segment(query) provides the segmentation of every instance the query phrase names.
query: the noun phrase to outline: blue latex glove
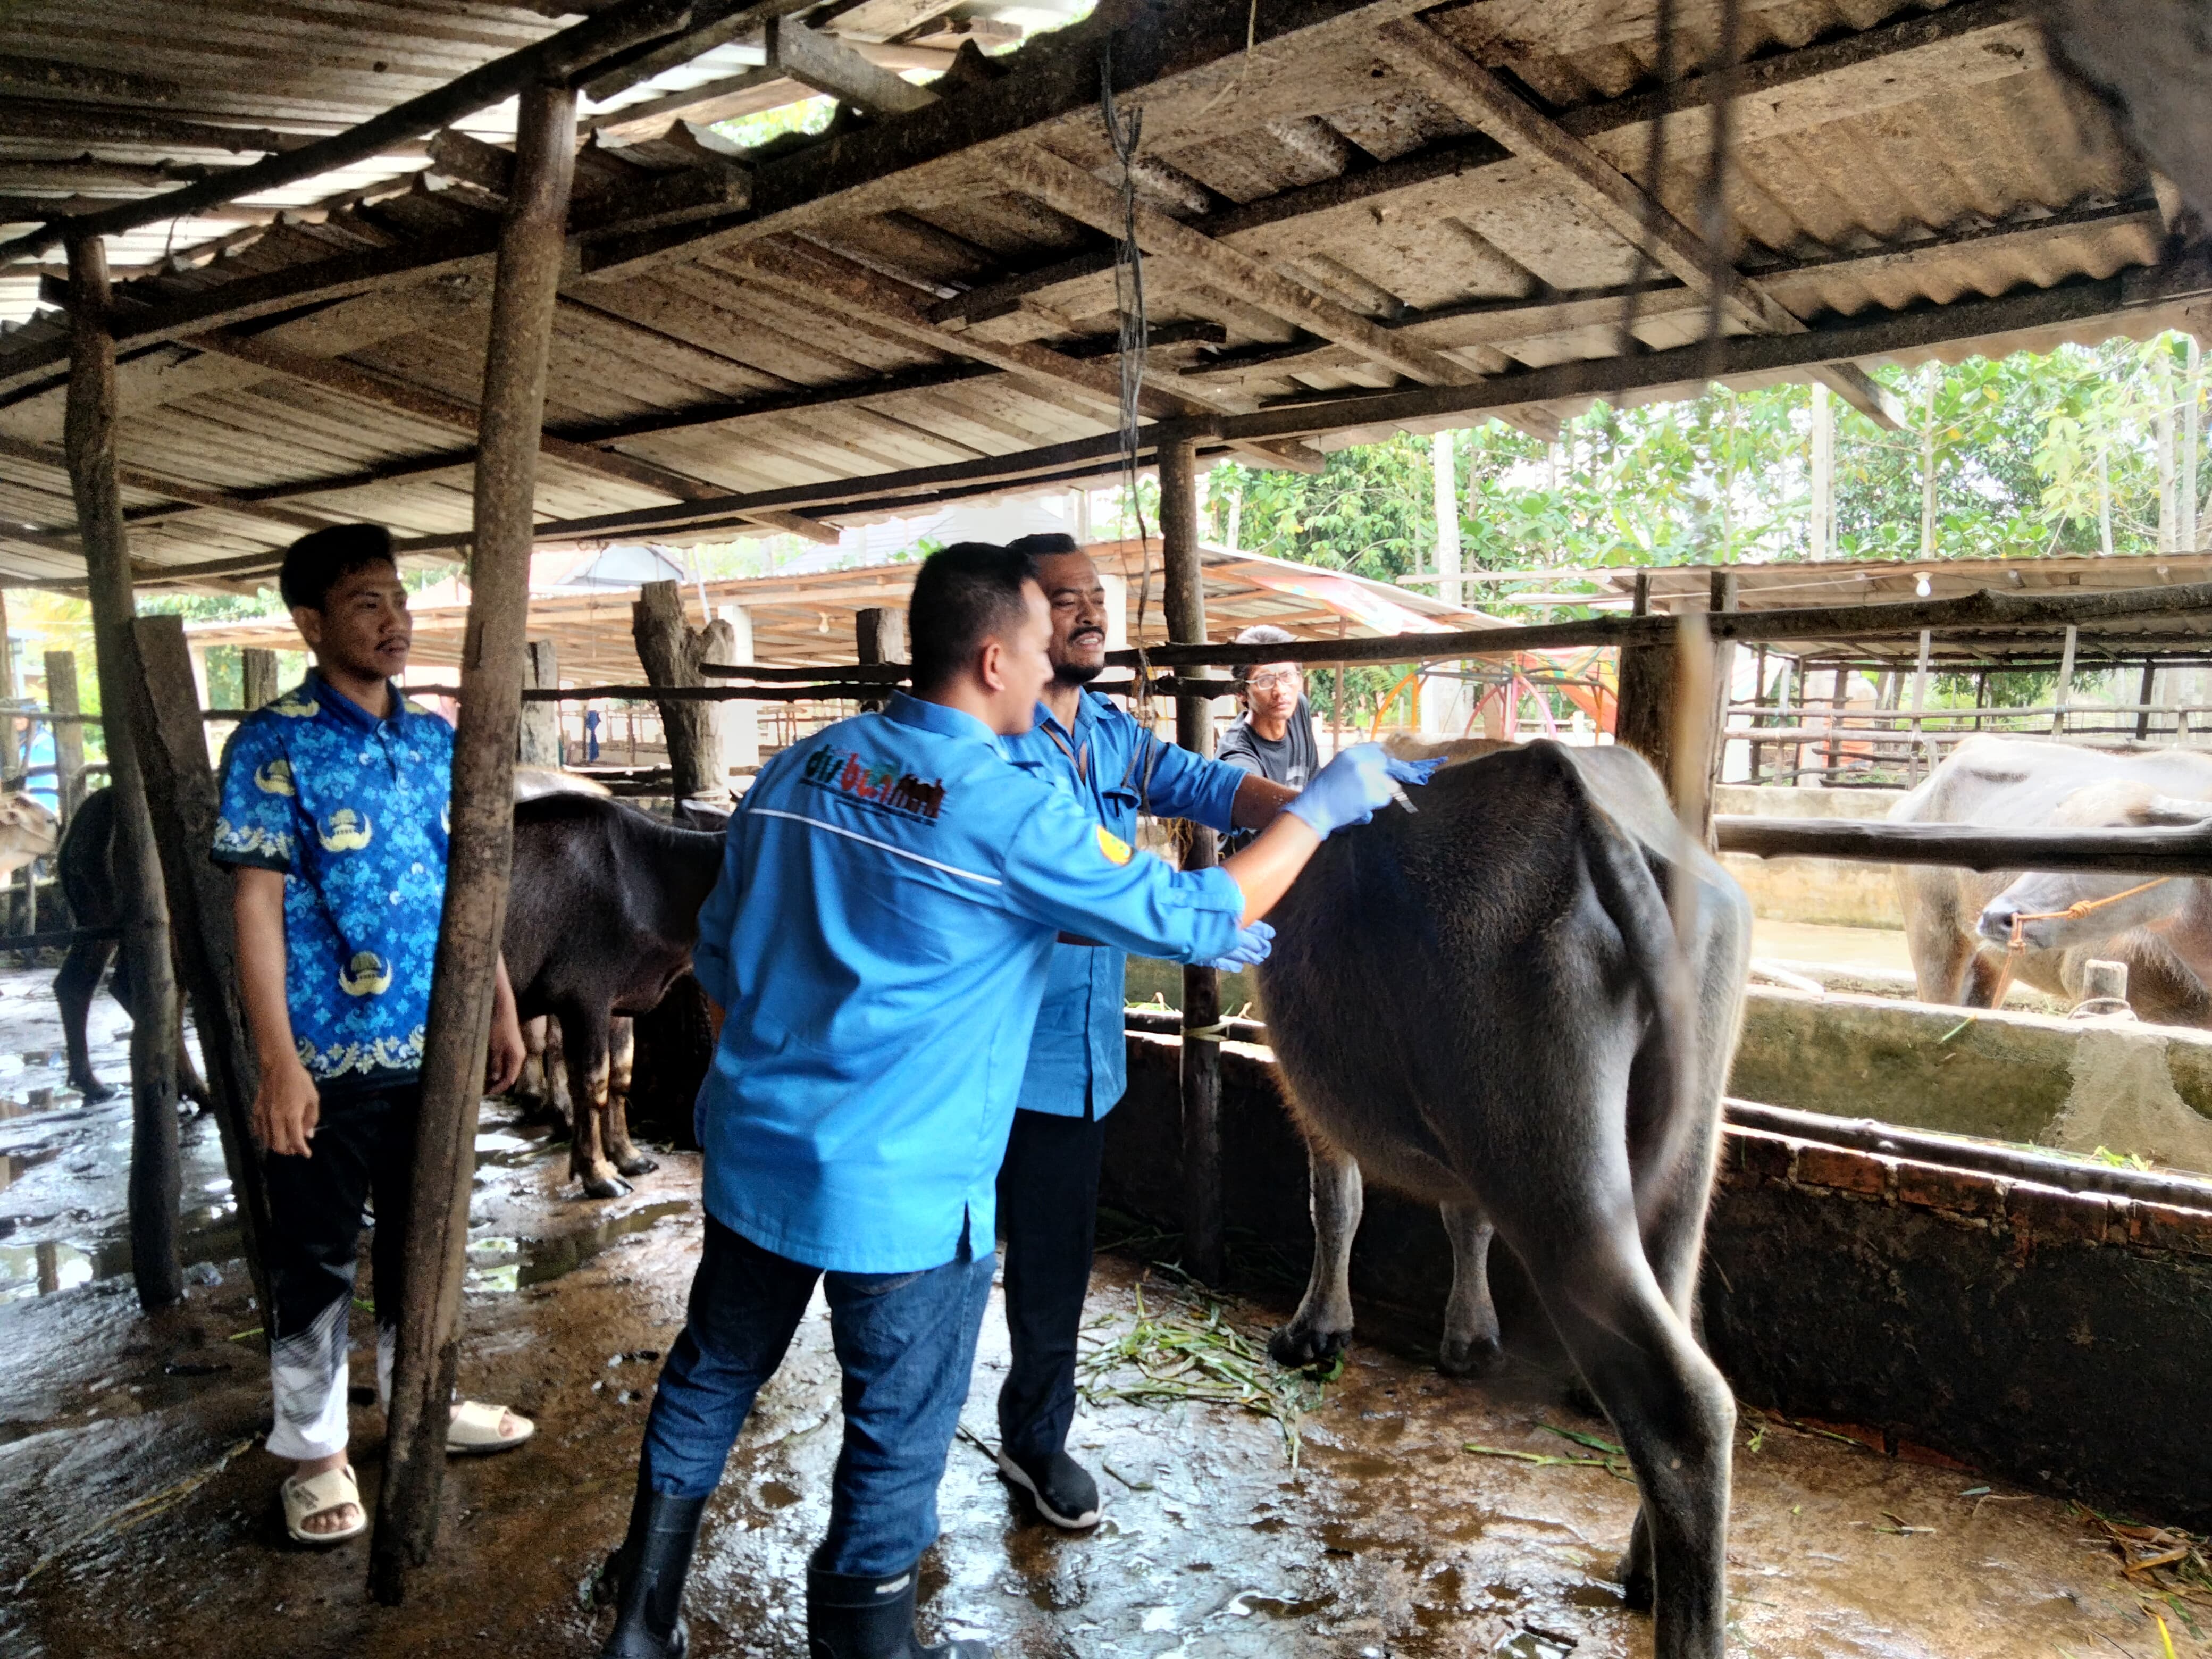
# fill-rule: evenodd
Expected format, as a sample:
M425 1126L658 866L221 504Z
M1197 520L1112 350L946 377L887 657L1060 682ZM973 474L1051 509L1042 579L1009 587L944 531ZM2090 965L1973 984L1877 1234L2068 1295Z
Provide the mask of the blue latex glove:
M1443 763L1440 759L1410 762L1390 758L1380 744L1368 742L1342 750L1284 810L1306 822L1324 838L1343 828L1368 822L1376 810L1395 799L1403 799L1403 784L1423 785Z
M1230 950L1210 964L1221 971L1233 972L1261 962L1270 956L1275 929L1264 921L1257 921L1242 927Z

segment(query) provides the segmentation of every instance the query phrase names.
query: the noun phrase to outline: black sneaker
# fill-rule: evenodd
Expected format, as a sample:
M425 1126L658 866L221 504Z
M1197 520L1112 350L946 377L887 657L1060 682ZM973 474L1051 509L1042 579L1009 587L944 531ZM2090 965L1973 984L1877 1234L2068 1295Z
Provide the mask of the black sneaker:
M1102 1516L1097 1485L1089 1473L1063 1449L1024 1464L1001 1450L995 1460L1001 1477L1030 1494L1041 1516L1056 1527L1078 1532L1096 1527Z

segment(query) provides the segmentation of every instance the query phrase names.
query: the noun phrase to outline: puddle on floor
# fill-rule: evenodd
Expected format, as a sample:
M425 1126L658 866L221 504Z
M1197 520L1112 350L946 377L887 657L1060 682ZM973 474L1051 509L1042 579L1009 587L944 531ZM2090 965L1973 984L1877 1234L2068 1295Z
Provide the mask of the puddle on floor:
M689 1198L654 1201L582 1228L545 1237L523 1240L495 1235L471 1239L466 1287L481 1291L513 1291L562 1278L623 1239L641 1234L664 1218L689 1212L694 1207Z

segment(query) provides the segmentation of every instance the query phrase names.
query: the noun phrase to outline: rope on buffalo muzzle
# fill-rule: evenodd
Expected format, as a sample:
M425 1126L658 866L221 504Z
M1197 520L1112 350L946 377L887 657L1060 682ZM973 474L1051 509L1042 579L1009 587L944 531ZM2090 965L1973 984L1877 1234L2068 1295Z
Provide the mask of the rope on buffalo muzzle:
M2163 876L2100 899L2078 901L2061 909L2039 913L2020 913L2012 917L2009 939L1998 977L1988 1006L1993 1010L2001 1009L2018 966L2028 948L2023 933L2026 924L2045 920L2080 921L2098 910L2166 884L2174 878Z

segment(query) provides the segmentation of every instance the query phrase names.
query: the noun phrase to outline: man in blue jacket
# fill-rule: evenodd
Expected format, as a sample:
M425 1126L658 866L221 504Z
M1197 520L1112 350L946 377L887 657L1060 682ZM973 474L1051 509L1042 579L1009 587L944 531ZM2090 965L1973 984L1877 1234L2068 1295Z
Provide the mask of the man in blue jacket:
M1126 1091L1126 951L1097 940L1063 933L1054 949L997 1192L999 1227L1005 1242L1005 1305L1012 1360L998 1400L1001 1475L1030 1494L1045 1520L1073 1531L1096 1526L1101 1513L1096 1479L1064 1449L1076 1403L1078 1336L1092 1262L1104 1119ZM1085 811L1123 842L1135 842L1139 813L1192 821L1219 831L1261 830L1298 791L1164 742L1119 707L1086 689L1104 668L1108 596L1093 562L1068 535L1027 536L1010 545L1034 558L1053 620L1048 654L1054 672L1029 732L1006 739L1014 763L1070 791Z
M758 1389L777 1368L817 1281L823 1282L843 1382L844 1438L833 1482L829 1532L809 1563L810 1659L990 1659L980 1642L921 1647L913 1627L915 1563L937 1534L936 1491L964 1398L992 1275L994 1188L1054 940L1062 930L1176 960L1259 959L1272 933L1261 921L1328 832L1365 818L1425 769L1389 762L1372 745L1346 752L1252 846L1221 868L1182 873L1133 850L1062 791L1012 764L1002 740L1026 730L1051 674L1049 611L1029 559L1003 548L963 543L933 556L916 579L909 614L915 693L824 729L770 761L731 818L723 877L702 909L695 969L726 1018L697 1109L705 1164L706 1237L684 1329L665 1362L648 1420L629 1532L617 1560L618 1617L603 1659L681 1659L687 1644L678 1606L702 1512Z

